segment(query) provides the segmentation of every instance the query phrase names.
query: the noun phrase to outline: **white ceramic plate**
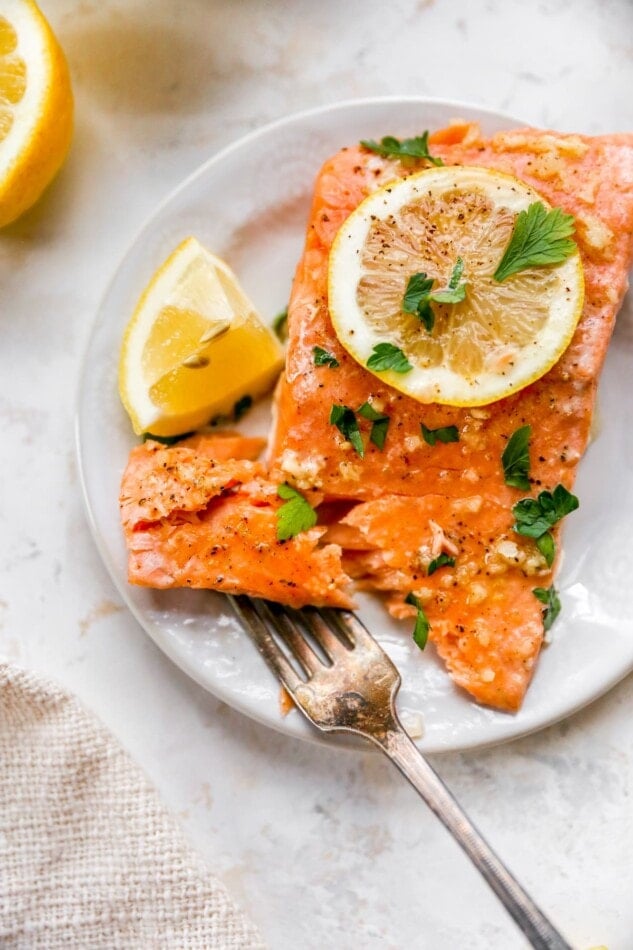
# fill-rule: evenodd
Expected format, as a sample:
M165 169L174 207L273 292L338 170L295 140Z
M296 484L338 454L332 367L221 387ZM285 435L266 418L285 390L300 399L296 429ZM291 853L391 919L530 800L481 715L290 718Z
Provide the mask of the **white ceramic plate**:
M344 103L292 116L247 136L209 160L158 208L136 239L117 272L99 310L86 357L81 382L77 424L80 465L91 527L103 558L127 605L160 648L197 682L236 709L284 733L309 739L317 735L296 711L282 719L279 709L279 688L219 594L189 591L160 592L131 587L126 583L126 557L119 525L117 502L120 477L135 439L117 395L116 370L122 331L151 273L183 238L192 234L231 264L262 313L271 317L286 304L294 268L300 255L314 177L322 161L344 144L385 134L408 135L441 126L457 116L478 120L487 134L522 124L515 119L462 104L418 99L378 99ZM546 726L602 694L633 668L633 599L630 586L633 575L633 446L625 407L633 402L633 317L630 306L621 315L600 388L600 428L581 465L577 485L582 507L565 528L565 561L557 582L564 607L551 643L543 651L523 708L515 717L478 706L454 686L430 647L423 654L411 643L410 624L396 625L379 605L365 599L360 613L397 664L404 680L398 703L405 722L424 727L420 747L427 751L461 750L503 741ZM246 431L267 431L269 406L255 408L244 422Z

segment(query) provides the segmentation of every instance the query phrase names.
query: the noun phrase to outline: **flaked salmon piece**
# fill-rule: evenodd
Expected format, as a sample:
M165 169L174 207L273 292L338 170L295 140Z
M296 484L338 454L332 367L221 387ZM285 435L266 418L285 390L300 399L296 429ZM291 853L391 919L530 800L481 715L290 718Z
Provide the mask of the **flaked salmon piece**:
M397 617L413 610L403 603L407 592L423 591L432 637L453 678L480 702L516 711L528 685L542 641L542 608L532 589L551 586L553 575L533 542L512 532L512 507L525 493L505 485L501 456L511 434L522 425L531 425L531 477L534 493L562 484L571 489L578 463L587 445L598 377L625 288L633 250L633 135L588 137L522 129L483 139L476 125L458 123L431 136L431 149L447 164L477 165L511 173L534 187L548 202L574 215L586 282L585 308L570 347L548 374L516 395L481 408L464 408L421 404L387 386L349 356L334 334L327 307L327 269L330 246L341 223L373 189L414 170L356 147L345 149L326 162L317 179L304 253L296 271L288 317L289 342L286 369L277 392L277 420L272 442L271 475L306 489L317 487L329 505L343 500L360 503L329 529L326 538L344 546L344 565L359 586L385 592L390 609ZM367 401L391 419L383 451L369 443L362 460L328 420L332 403L358 408ZM459 534L458 511L462 525L455 570L443 569L427 579L414 553L428 544L429 522L448 532L449 539ZM428 445L422 437L421 422L429 429L457 426L459 442ZM328 350L340 364L337 368L313 365L313 346ZM505 563L504 555L518 550L517 564ZM467 510L479 502L481 513Z
M237 432L224 430L220 432L204 433L197 433L179 442L179 446L194 449L198 455L205 455L217 462L235 459L245 459L253 461L259 458L266 445L266 439L259 437L249 437Z
M277 511L282 502L277 495L276 485L268 480L264 466L249 459L216 459L225 447L217 436L200 436L167 448L151 440L133 449L122 480L120 506L128 553L128 576L130 583L157 588L187 587L246 593L299 607L309 603L339 607L354 606L348 591L350 580L341 567L341 549L336 545L319 543L327 528L318 526L287 541L277 541ZM252 455L255 448L251 439L233 439L236 454Z
M344 563L360 588L386 591L389 611L396 617L415 616L415 609L403 600L412 589L431 621L430 636L456 682L477 696L480 701L503 709L516 710L528 685L542 636L542 604L532 595L533 588L549 584L550 571L532 540L514 534L511 510L477 494L463 499L432 495L411 498L393 494L358 505L326 534L326 540L345 545ZM455 564L444 566L428 576L429 565L442 554L455 558Z

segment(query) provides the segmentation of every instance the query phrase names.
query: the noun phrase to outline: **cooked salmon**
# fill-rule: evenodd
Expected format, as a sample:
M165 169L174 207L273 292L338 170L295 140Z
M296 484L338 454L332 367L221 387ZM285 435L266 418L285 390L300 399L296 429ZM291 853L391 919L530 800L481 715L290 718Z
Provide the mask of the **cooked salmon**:
M326 529L318 526L287 541L278 541L276 512L282 503L262 464L251 459L262 451L263 440L234 436L198 435L168 448L151 439L133 449L122 480L120 502L122 522L129 554L128 572L130 583L157 588L187 587L211 588L229 593L246 593L300 607L310 603L342 607L350 607L349 578L341 569L341 550L336 544L319 544Z
M585 273L585 307L574 337L563 357L546 376L514 396L478 409L421 404L387 386L351 358L336 339L327 309L327 269L329 249L339 226L367 194L390 179L418 170L354 147L342 150L325 164L317 179L304 252L295 276L288 315L289 344L285 372L279 384L269 472L235 446L221 461L205 439L167 449L149 443L133 451L122 489L123 520L130 553L130 581L155 586L199 586L249 593L289 603L349 604L349 577L361 588L382 592L394 617L414 615L406 595L415 594L430 620L430 636L454 680L479 701L508 711L518 710L534 670L543 637L542 607L532 590L552 585L553 573L533 541L514 533L512 507L525 493L505 485L500 456L514 430L529 423L532 492L573 484L577 466L587 444L598 378L617 312L625 292L633 250L633 135L587 137L524 129L502 133L484 141L475 125L460 123L431 135L431 149L447 164L474 164L510 173L536 188L550 204L573 214ZM391 419L383 450L369 443L362 460L328 420L332 404L359 407L367 401ZM318 508L320 525L282 545L275 537L276 488L283 481L296 486ZM456 426L459 441L429 445L421 436L421 423L429 429ZM329 351L339 366L314 366L313 346ZM429 562L442 552L455 559L428 577Z

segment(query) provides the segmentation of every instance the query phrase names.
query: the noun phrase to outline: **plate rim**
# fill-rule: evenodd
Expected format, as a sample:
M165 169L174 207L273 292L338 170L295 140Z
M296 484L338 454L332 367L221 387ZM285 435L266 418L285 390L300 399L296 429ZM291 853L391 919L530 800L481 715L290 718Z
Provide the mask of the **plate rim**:
M176 647L161 629L151 623L128 595L127 586L119 576L119 570L99 530L90 497L84 462L84 446L81 423L81 400L88 370L88 356L99 328L98 317L118 278L127 258L153 223L177 196L215 165L223 163L234 152L288 125L352 108L362 108L393 104L400 105L440 106L450 110L487 115L496 120L507 119L514 127L529 126L528 122L476 102L438 97L393 94L385 96L354 97L285 114L252 130L223 146L190 172L176 185L170 189L142 220L117 262L99 297L88 336L81 355L74 402L74 441L79 483L85 513L91 535L103 563L124 604L141 628L175 666L207 692L248 718L291 739L296 739L340 749L363 751L378 750L354 737L323 734L303 720L301 733L284 728L285 718L274 719L243 702L236 694L225 692L219 684L210 685L203 677L198 665ZM439 755L487 749L519 739L552 726L572 716L606 694L633 671L633 657L626 668L621 668L601 683L596 690L570 707L525 726L516 726L502 735L485 740L463 738L458 746L446 747L437 746L425 750L425 754Z

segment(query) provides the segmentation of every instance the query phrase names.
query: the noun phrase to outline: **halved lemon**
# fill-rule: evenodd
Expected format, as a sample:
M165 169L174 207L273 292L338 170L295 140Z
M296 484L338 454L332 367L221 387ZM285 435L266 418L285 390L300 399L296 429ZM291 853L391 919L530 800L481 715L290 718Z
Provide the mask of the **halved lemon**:
M577 249L562 263L553 266L531 267L500 282L492 278L509 243L517 216L535 202L546 204L538 193L514 177L479 167L443 166L393 181L365 199L340 227L329 255L329 308L336 333L346 350L365 368L380 343L399 348L412 369L404 371L369 369L394 387L420 401L462 406L484 405L507 396L539 378L551 368L569 344L582 311L584 288L582 267ZM429 330L416 314L402 311L409 280L414 274L425 274L439 292L464 265L459 280L467 285L463 301L455 303L431 303L433 328Z
M183 241L156 272L146 288L127 326L122 343L119 368L119 389L121 398L137 434L148 432L163 437L177 435L197 429L219 415L230 414L238 402L247 396L255 399L270 388L283 366L283 350L272 330L263 323L229 267L191 236Z
M30 0L5 0L0 15L0 227L10 223L35 203L62 165L72 138L73 100L68 69L64 55L50 27L34 2Z

